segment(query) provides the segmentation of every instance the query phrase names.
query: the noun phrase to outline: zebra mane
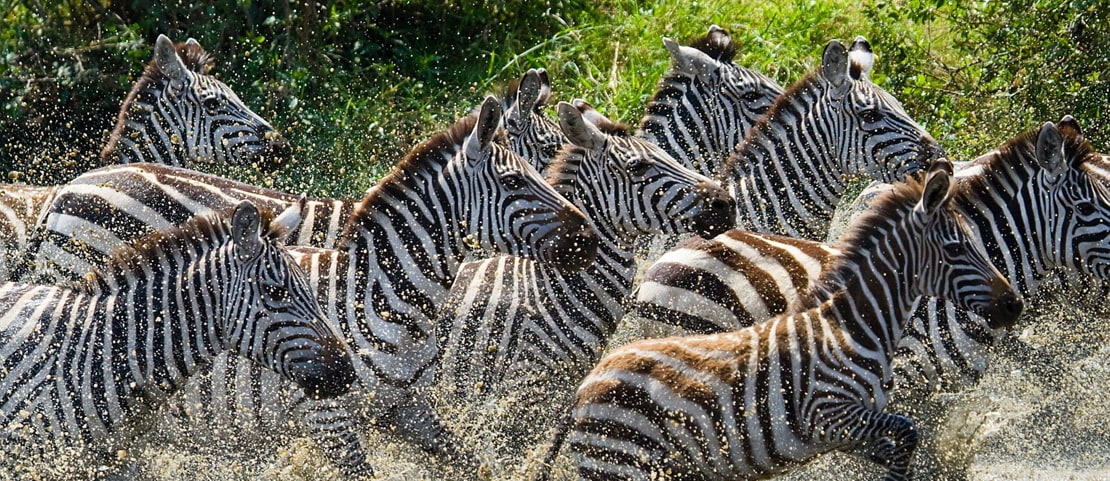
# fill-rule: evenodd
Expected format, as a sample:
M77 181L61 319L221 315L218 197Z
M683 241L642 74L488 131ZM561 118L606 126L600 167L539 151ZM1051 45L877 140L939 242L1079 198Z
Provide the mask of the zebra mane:
M122 276L129 272L141 271L152 263L152 259L176 257L172 253L188 246L202 245L201 251L206 251L212 248L214 244L213 240L223 240L231 236L232 207L226 211L195 216L183 223L163 231L157 231L124 244L113 250L110 257L104 265L94 267L92 271L81 280L71 282L64 287L89 292L95 289L105 290L108 286L104 281ZM272 222L276 216L268 209L259 207L260 223L266 230L262 235L263 240L280 242L286 233L282 227Z
M109 157L115 154L120 137L126 125L126 119L131 108L139 96L146 91L154 83L165 83L167 79L158 66L153 58L145 67L143 73L123 102L107 144L99 154L103 164L108 165L116 162ZM198 43L179 42L175 44L175 50L188 70L207 76L213 66L213 59Z
M632 127L627 124L610 120L610 119L604 117L600 117L592 120L595 126L604 134L616 137L625 138L632 138Z
M694 39L687 44L689 46L705 53L720 62L725 63L732 63L739 48L727 34L723 35L719 34L720 30L716 30L707 33Z
M461 148L464 142L474 129L478 119L478 112L471 112L446 129L438 132L409 151L378 184L361 199L348 217L348 222L339 238L350 238L349 234L359 227L359 220L367 217L365 213L369 206L375 203L374 200L385 193L395 191L410 177L420 176L420 172L428 170L428 166L445 166ZM495 136L494 143L504 134L498 129L499 133ZM408 197L401 194L399 198Z
M795 308L801 310L815 307L836 292L843 289L846 281L856 275L855 267L861 263L861 258L873 250L879 238L876 234L910 213L921 199L924 187L924 181L908 175L903 182L895 184L892 189L879 195L866 210L849 226L836 245L841 252L819 275L810 285L804 295L799 297ZM951 208L951 202L943 208Z
M569 142L559 149L555 158L544 170L544 176L547 183L553 187L559 195L569 200L574 201L576 189L574 183L582 161L586 158L587 149Z

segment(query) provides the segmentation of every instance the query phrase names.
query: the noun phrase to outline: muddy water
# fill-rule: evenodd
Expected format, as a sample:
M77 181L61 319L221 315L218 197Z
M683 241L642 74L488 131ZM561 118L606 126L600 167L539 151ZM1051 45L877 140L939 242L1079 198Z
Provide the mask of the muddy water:
M998 348L992 365L978 385L962 392L940 394L928 403L906 401L896 404L904 410L929 406L929 412L915 414L926 440L915 461L920 479L959 479L956 473L966 473L969 480L1110 480L1110 311L1103 296L1078 288L1061 288L1035 299L1025 319ZM479 473L461 473L390 436L367 430L370 457L382 480L493 479L523 479L530 470L542 469L536 461L539 448L520 451L500 434L507 431L504 419L527 411L528 427L549 425L562 411L560 400L552 396L548 404L521 406L508 396L461 409L442 407L444 418L475 450L486 465ZM295 439L281 449L232 455L226 453L184 454L173 448L148 447L140 456L147 465L143 470L154 479L249 480L341 480L306 439ZM834 453L814 460L782 478L789 480L829 479L881 479L878 467L844 454ZM615 344L638 338L672 334L671 329L628 317L614 340ZM564 455L551 470L555 480L575 479ZM1011 345L1028 346L1019 353L1012 352Z

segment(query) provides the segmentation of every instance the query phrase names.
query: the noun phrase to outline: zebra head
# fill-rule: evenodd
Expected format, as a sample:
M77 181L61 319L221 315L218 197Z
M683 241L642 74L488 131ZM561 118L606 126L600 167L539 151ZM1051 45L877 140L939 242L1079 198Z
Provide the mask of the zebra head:
M458 184L451 187L459 197L454 205L456 222L474 247L537 259L568 271L581 270L593 262L599 242L596 233L583 213L549 186L535 169L517 154L492 141L501 120L501 107L495 96L488 96L482 105L473 128L446 169Z
M1036 216L1045 220L1038 233L1046 246L1045 253L1059 265L1090 274L1103 279L1110 277L1110 158L1097 153L1084 137L1077 122L1070 116L1065 116L1058 125L1048 121L1040 128L1035 145L1035 158L1042 174L1030 180L1044 184L1047 195L1040 195L1038 200L1049 203L1046 207L1051 211Z
M573 105L562 101L558 105L560 126L571 142L550 170L548 177L564 197L571 199L589 215L597 227L627 241L640 235L691 232L704 236L712 237L735 226L735 200L716 182L681 165L659 147L647 140L630 135L627 128L615 124L578 98Z
M153 59L124 102L110 141L101 154L104 163L154 162L186 167L207 163L250 165L269 170L291 157L291 150L286 141L267 121L256 114L225 84L209 74L212 60L196 40L191 39L176 46L163 34L155 42Z
M979 237L973 233L962 217L952 205L950 169L938 168L929 173L922 188L920 198L910 214L908 239L916 239L917 252L906 256L916 256L916 263L908 271L920 273L912 279L914 294L946 298L984 317L992 328L1008 327L1016 322L1023 308L1023 300L1004 275L991 263Z
M836 131L827 133L840 145L829 146L839 158L841 173L861 173L886 182L894 182L923 169L930 160L943 156L943 149L921 126L909 117L898 100L870 81L869 73L875 59L870 46L864 37L858 36L847 51L838 40L830 41L824 50L820 72L825 86L825 98L818 100L824 104L817 115L824 117L824 124Z
M312 398L332 397L345 393L355 380L355 373L344 338L329 322L317 303L316 294L304 272L282 247L280 240L300 222L302 199L266 225L258 209L249 201L242 201L233 212L231 230L233 259L226 303L231 308L225 329L229 349L277 372L297 383Z
M663 147L674 158L706 175L717 175L718 163L740 144L749 128L768 110L783 90L775 81L756 71L740 66L733 62L737 49L729 34L718 26L712 25L707 34L692 41L690 46L681 46L672 40L664 37L663 42L672 59L672 69L661 79L659 88L649 102L641 124L642 136Z
M529 69L518 83L510 85L505 101L506 105L503 121L508 137L510 150L518 154L538 170L542 172L555 157L558 148L568 141L557 125L544 115L543 110L551 94L551 88L545 69Z

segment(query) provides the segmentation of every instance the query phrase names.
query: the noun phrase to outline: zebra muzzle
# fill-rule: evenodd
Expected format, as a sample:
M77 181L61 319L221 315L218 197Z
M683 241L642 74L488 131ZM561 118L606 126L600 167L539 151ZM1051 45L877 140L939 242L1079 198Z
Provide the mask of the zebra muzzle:
M310 398L315 399L331 398L344 394L350 390L357 378L349 352L345 344L337 339L327 338L307 350L309 354L300 359L292 361L288 371L290 378L300 386Z

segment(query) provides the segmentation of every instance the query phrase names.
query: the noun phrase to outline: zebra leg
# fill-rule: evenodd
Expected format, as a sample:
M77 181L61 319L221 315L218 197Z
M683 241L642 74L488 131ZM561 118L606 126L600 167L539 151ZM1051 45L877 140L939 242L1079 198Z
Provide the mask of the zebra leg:
M919 433L913 421L905 416L874 411L862 408L855 413L848 414L842 418L856 419L853 423L846 426L834 424L825 427L824 431L832 433L839 431L843 433L850 446L846 451L864 455L874 462L888 469L883 481L905 481L910 479L910 465L914 451L919 443Z
M371 479L374 475L374 470L366 459L362 443L358 435L358 424L355 416L335 399L311 401L304 418L305 422L314 441L323 451L328 459L335 464L346 479Z

